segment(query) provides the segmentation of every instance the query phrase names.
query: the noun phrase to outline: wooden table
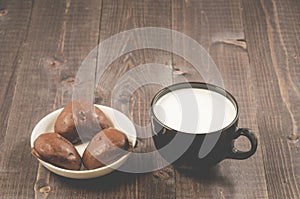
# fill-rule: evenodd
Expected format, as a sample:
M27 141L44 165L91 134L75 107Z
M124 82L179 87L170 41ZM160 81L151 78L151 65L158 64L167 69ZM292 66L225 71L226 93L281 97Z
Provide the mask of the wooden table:
M11 0L0 0L0 106L1 110L0 125L0 197L5 199L14 198L179 198L277 198L300 199L300 143L298 139L300 128L300 0L264 0L258 1L240 0L126 1L89 0L85 1ZM196 40L208 51L216 63L224 81L224 87L236 97L240 107L240 127L250 127L259 137L259 145L256 154L247 160L225 160L205 175L187 175L170 166L157 171L141 174L134 174L117 171L100 178L89 180L72 180L53 174L40 165L30 153L30 137L33 127L44 115L63 106L72 99L72 91L77 71L85 57L99 43L113 35L125 30L149 26L167 28L181 32ZM174 72L167 74L159 74L178 82L184 77L190 81L201 81L202 77L196 72L194 67L181 57L174 54L153 49L145 49L128 53L120 57L110 65L101 79L95 93L95 103L112 106L111 92L117 80L136 66L147 63L159 63L171 67ZM124 95L117 108L122 110L122 103L129 103L131 108L129 116L136 125L149 126L149 110L151 97L163 86L159 85L147 85L136 90L132 96ZM138 150L142 152L153 149L152 139L140 139ZM239 139L238 144L240 148L247 148L249 144L245 139ZM137 131L139 135L146 132Z

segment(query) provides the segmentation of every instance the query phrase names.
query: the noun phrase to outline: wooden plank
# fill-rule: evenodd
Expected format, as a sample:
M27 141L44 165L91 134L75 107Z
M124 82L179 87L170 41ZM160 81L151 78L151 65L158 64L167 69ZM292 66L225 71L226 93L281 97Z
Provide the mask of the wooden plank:
M207 50L214 60L224 82L224 88L231 92L236 98L240 107L240 117L239 126L251 128L259 136L256 116L257 114L255 89L253 86L253 74L251 73L247 51L247 44L245 40L241 6L240 1L179 1L173 0L173 19L172 28L186 34L194 39L198 42ZM243 161L231 160L225 160L209 172L204 174L198 173L188 173L176 172L176 196L179 198L268 198L267 187L265 177L261 145L260 143L258 149L255 155L248 159ZM195 68L181 58L174 56L173 63L175 68L174 75L175 82L188 81L212 81L200 75ZM247 149L248 144L245 139L239 139L237 146L243 149ZM184 46L188 51L190 46Z
M0 142L2 145L4 137L8 118L12 100L15 89L16 79L15 73L17 69L17 64L21 56L20 51L21 47L25 42L28 30L28 25L30 21L31 12L32 8L32 0L28 1L24 1L20 2L16 1L2 1L0 5L0 47L1 45L0 52L0 94L0 111L2 115L0 119L0 138Z
M300 5L300 1L286 1L275 0L271 1L259 1L253 2L243 1L245 30L248 46L250 63L252 64L251 70L255 75L255 86L257 94L257 104L261 114L258 114L258 126L261 132L261 138L268 190L270 198L300 198L299 186L300 184L300 167L299 150L300 142L298 141L300 116L299 110L300 98L299 92L300 88L300 76L299 67L300 63L299 54L300 54L299 47L300 43L299 39L300 27L299 21L300 15L299 11ZM289 136L295 139L288 139Z
M96 97L98 103L109 105L126 113L126 107L130 110L128 116L134 121L135 125L143 127L147 126L150 127L149 111L151 99L154 95L162 86L145 85L139 88L132 94L124 92L121 98L112 95L114 88L124 76L131 72L142 64L151 63L158 63L166 65L170 64L171 60L171 54L167 52L147 49L145 50L139 50L131 52L119 57L116 61L109 66L104 74L97 83L98 87ZM104 1L103 6L101 22L100 38L100 42L119 32L135 28L146 27L160 27L171 28L171 3L167 1ZM123 198L173 198L175 193L175 178L173 168L169 167L153 173L143 174L129 174L134 176L135 181L131 181L120 185L104 193L98 194L98 197L115 197L121 193ZM151 132L151 128L138 128L139 143L136 151L145 153L154 150L152 139L143 137ZM149 76L158 75L162 76L172 81L172 75L171 71L166 73L162 71L146 71L140 78L146 81ZM132 45L137 47L138 43L124 43L118 44L123 46ZM132 159L138 164L142 160ZM135 81L133 83L139 84L141 82Z
M13 96L15 92L16 82L16 72L18 69L18 64L19 60L22 56L22 52L20 50L26 41L32 8L32 1L24 1L20 2L16 1L1 1L0 6L0 58L0 110L1 114L0 121L0 149L2 152L0 155L0 196L8 198L12 198L17 189L19 189L17 185L17 181L10 182L10 175L19 175L17 170L12 169L6 169L1 162L6 162L8 157L4 154L5 150L5 136L7 128L7 124L11 107ZM20 157L20 155L16 156L12 153L10 157ZM10 184L10 186L6 185Z
M1 166L1 196L5 198L42 198L40 197L66 198L66 196L73 198L77 197L76 191L74 187L61 186L62 182L54 175L49 175L49 172L42 167L37 168L38 164L37 160L31 156L30 151L29 143L31 132L35 124L46 114L70 101L72 94L72 85L76 71L82 60L90 50L96 46L98 42L99 32L99 25L101 6L101 2L96 1L72 2L68 0L64 2L60 1L38 1L34 3L26 44L21 47L20 52L21 56L17 63L17 70L14 74L15 81L15 89L8 121L8 126L4 136L4 141L1 146L2 151ZM17 10L19 15L23 16L23 10Z

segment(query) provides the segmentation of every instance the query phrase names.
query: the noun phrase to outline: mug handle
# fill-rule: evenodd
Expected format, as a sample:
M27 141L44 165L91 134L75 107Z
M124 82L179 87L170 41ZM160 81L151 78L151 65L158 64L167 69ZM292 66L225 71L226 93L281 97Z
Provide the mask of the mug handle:
M251 156L256 152L257 146L257 142L258 144L257 138L254 133L252 133L249 129L245 128L239 128L234 134L232 139L231 148L229 153L227 156L227 158L234 159L240 159L240 160L249 158ZM240 151L234 147L234 143L237 138L241 136L244 136L248 138L251 144L251 148L249 151L243 152L245 151Z

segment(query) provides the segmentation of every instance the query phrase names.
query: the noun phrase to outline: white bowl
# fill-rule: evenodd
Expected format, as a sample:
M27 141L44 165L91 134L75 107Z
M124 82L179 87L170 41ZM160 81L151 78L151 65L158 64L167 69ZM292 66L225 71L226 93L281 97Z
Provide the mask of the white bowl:
M54 173L65 177L77 179L86 179L93 178L105 175L111 172L121 166L127 159L130 153L126 154L119 159L111 164L100 168L89 170L78 170L80 171L64 169L53 165L42 160L38 159L41 164ZM136 131L134 126L130 119L122 113L110 107L94 104L104 112L107 117L111 120L115 128L120 130L126 134L128 138L130 143L134 146L136 145ZM31 136L31 148L32 148L35 140L38 136L44 133L49 132L54 132L54 125L58 116L63 109L60 109L52 112L40 120L33 130ZM84 144L75 145L75 147L81 156L89 143L82 143Z

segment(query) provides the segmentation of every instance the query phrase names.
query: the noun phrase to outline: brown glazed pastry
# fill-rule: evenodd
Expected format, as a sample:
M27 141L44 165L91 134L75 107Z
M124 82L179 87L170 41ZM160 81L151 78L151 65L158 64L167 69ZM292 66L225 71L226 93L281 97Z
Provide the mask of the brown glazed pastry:
M88 102L81 100L77 100L67 104L58 117L55 124L54 129L55 132L60 134L74 144L79 143L77 142L89 140L98 132L103 129L108 128L113 126L112 123L101 110Z
M133 148L130 144L126 135L120 131L114 128L109 128L101 131L95 135L92 139L84 152L82 159L84 166L88 169L94 169L102 167L111 163L117 160L123 156Z
M81 158L77 151L71 142L70 142L59 134L55 133L46 133L42 134L36 139L34 143L34 147L32 149L32 154L36 157L42 160L54 165L65 169L74 170L79 170L81 167Z

